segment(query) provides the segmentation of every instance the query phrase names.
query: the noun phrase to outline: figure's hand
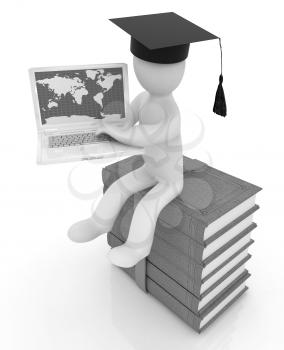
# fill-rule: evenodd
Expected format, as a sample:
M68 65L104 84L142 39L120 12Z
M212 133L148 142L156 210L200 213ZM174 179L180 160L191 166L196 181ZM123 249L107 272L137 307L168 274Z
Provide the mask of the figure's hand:
M128 129L132 124L130 119L126 118L115 118L113 119L109 118L105 118L107 119L103 119L102 121L105 126L116 127L122 129Z
M107 133L105 129L105 124L103 120L101 119L97 121L96 134L97 135L104 134L102 133Z
M131 123L130 121L123 118L124 119L115 120L109 121L111 120L103 119L99 120L97 130L96 132L98 135L104 133L109 135L113 137L113 133L122 133L129 129L131 127Z

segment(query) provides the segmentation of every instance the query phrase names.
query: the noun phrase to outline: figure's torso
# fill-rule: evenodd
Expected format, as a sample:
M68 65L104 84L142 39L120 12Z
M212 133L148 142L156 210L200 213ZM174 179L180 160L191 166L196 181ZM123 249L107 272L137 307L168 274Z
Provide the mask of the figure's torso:
M138 110L136 111L138 114L139 125L143 126L143 124L158 125L160 124L161 132L166 128L168 137L165 137L163 142L155 143L155 137L149 138L149 145L145 147L143 158L148 171L159 180L173 181L178 180L183 177L183 164L182 145L180 131L180 113L172 95L161 97L155 97L144 91L139 97ZM164 119L161 126L160 119L156 117L155 112L156 105L163 109ZM157 134L159 134L159 127L157 127Z

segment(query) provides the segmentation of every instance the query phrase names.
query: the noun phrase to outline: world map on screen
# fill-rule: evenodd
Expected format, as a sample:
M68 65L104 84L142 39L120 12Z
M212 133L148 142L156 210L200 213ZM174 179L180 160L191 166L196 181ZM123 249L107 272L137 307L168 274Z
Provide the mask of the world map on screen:
M71 121L78 122L83 122L92 119L100 119L110 117L125 118L124 96L123 75L123 69L119 67L117 68L92 69L57 71L35 72L35 76L39 105L41 120L42 124L51 124Z

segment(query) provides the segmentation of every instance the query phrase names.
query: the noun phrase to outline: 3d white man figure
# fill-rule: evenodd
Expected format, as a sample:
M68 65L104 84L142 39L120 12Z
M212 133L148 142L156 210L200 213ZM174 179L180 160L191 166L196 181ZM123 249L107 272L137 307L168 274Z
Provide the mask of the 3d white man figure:
M190 42L215 39L216 37L179 16L173 13L160 14L113 19L113 22L131 35L131 51L134 56L133 63L136 76L145 91L137 96L131 105L131 120L126 127L103 123L99 130L100 133L107 133L115 139L128 145L144 147L144 165L122 177L111 185L102 198L91 218L76 223L68 230L69 237L75 242L86 242L110 231L123 205L131 195L146 188L152 187L137 205L133 216L127 241L121 246L111 249L109 257L113 264L123 267L131 267L150 254L156 223L161 210L171 201L182 192L183 184L183 162L182 145L180 131L180 114L172 94L181 82L185 68L185 60L188 55L189 46Z

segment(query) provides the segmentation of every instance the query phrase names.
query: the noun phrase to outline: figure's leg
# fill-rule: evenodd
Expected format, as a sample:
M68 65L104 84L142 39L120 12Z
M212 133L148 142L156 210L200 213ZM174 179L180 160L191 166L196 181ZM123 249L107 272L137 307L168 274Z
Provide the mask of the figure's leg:
M94 239L104 233L110 231L121 208L128 198L133 194L148 187L153 186L157 181L149 175L144 166L127 174L119 179L110 186L103 196L91 218L76 223L69 229L68 234L71 240L78 242L86 242Z
M128 238L124 245L111 249L109 256L112 263L121 267L126 267L124 268L132 267L145 257L149 255L153 241L156 224L159 214L164 207L177 196L181 193L183 185L183 181L172 183L159 183L142 198L135 210L131 224Z

